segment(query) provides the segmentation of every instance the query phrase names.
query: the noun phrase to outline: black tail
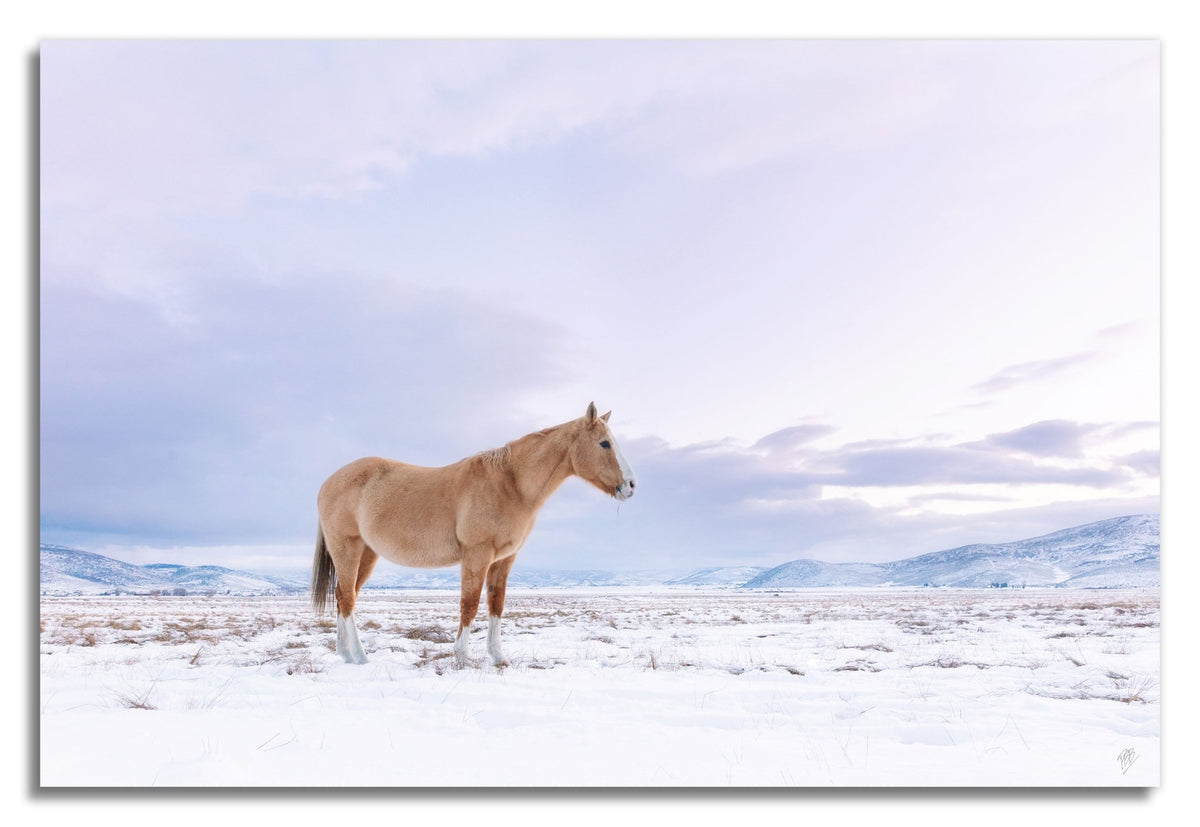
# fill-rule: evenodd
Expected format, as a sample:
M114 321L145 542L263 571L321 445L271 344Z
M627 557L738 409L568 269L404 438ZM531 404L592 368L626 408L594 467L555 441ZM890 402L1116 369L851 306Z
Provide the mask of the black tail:
M311 597L313 608L318 615L323 613L329 596L334 590L336 582L336 575L332 559L326 546L323 530L319 527L314 558L311 585Z

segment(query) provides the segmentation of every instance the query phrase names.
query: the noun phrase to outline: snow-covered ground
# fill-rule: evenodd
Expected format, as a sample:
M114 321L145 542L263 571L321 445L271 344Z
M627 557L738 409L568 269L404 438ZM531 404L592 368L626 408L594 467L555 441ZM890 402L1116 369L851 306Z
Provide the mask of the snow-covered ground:
M333 620L313 618L304 597L43 597L41 605L41 785L46 786L669 786L676 785L1153 786L1159 783L1159 604L1157 591L851 590L769 592L631 588L510 591L504 626L508 668L492 667L483 649L487 623L476 621L471 666L458 670L450 653L458 599L453 592L365 592L356 613L370 664L347 666L333 652Z

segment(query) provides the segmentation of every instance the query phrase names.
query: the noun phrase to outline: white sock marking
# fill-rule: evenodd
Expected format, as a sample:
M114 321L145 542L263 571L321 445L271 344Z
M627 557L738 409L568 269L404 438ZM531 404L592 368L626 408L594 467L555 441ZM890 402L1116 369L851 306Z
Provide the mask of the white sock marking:
M358 636L353 614L344 617L339 613L337 617L337 651L347 663L363 664L368 661Z
M488 615L488 651L495 663L499 664L505 660L500 645L500 618L496 616Z
M455 642L453 649L457 662L461 665L465 663L467 657L470 626L460 628L458 637Z

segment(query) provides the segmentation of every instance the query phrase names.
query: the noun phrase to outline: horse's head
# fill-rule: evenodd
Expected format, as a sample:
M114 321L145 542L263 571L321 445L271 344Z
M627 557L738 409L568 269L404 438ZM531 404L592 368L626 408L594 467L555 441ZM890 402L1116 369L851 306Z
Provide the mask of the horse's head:
M573 473L622 502L633 496L636 484L633 473L626 462L608 426L611 411L599 417L595 405L591 403L581 421L581 432L572 445L570 455Z

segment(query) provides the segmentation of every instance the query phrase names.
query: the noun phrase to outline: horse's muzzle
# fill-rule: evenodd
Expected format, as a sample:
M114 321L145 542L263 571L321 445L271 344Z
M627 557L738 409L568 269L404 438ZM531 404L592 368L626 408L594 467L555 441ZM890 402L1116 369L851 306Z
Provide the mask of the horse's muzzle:
M625 501L629 499L633 496L637 481L630 479L615 488L613 494L616 499L620 501Z

